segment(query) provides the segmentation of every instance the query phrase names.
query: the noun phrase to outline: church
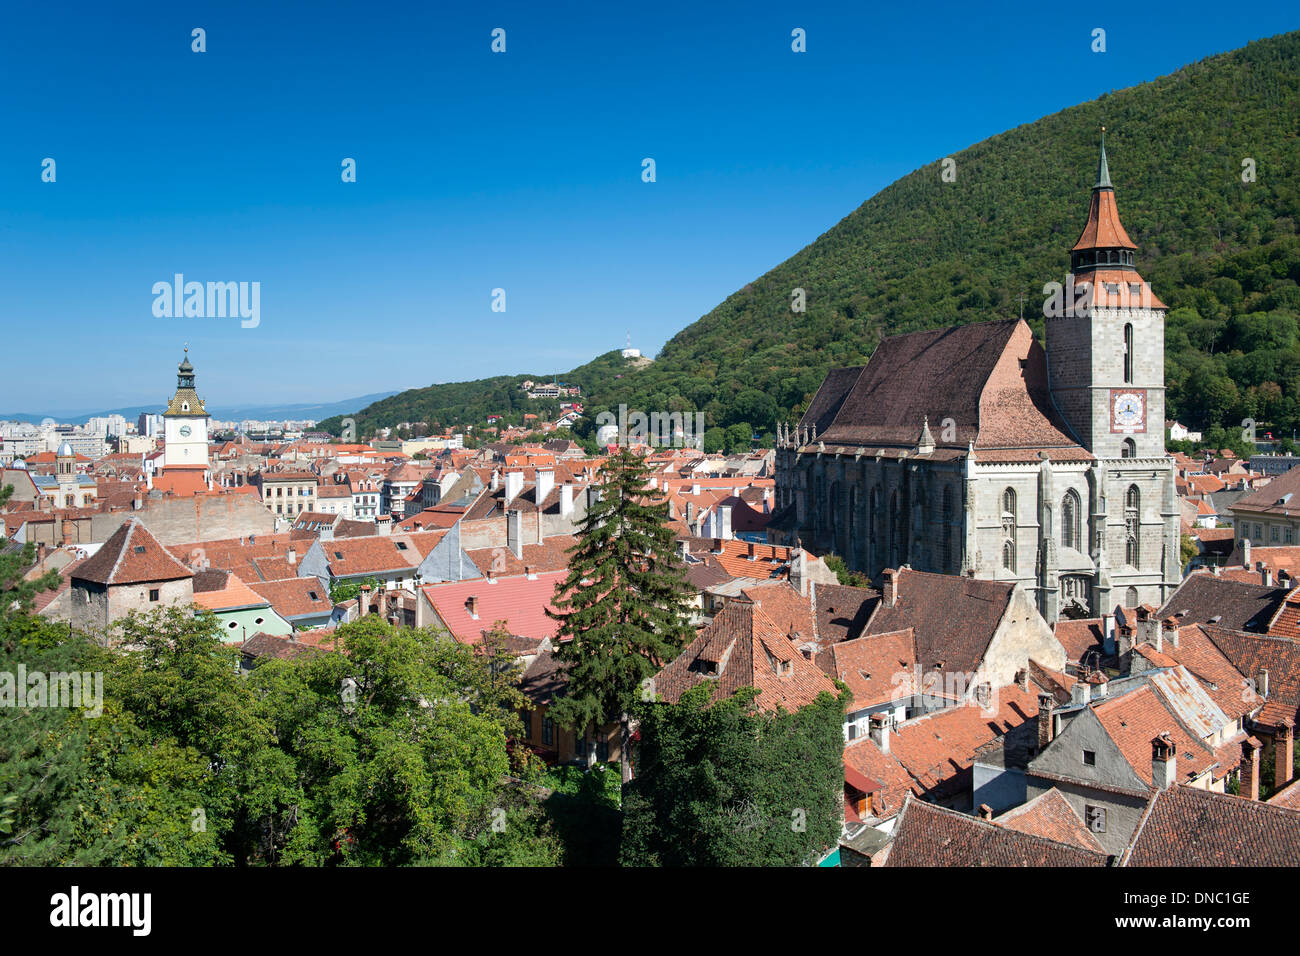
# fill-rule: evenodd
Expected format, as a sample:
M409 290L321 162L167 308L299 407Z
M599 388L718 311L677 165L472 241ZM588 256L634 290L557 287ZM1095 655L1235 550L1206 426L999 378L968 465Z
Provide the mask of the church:
M985 322L886 338L865 366L831 369L797 426L777 429L777 506L767 537L774 543L801 543L817 554L835 554L876 582L884 569L903 567L1021 583L1049 622L1149 603L1160 607L1181 582L1179 519L1174 464L1164 450L1164 306L1135 269L1135 248L1119 217L1103 139L1086 226L1071 252L1070 300L1064 308L1045 307L1045 348L1023 319Z

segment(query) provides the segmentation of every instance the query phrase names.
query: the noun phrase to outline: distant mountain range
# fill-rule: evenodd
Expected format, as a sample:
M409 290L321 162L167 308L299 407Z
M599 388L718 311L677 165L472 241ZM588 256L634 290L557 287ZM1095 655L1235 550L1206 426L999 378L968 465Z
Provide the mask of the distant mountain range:
M220 420L294 420L311 419L319 421L332 416L352 414L369 405L396 394L395 390L329 403L303 403L274 405L210 406L207 411L214 418ZM17 421L38 424L49 417L59 423L83 424L93 417L103 417L115 414L123 415L128 421L135 421L141 413L160 413L166 408L165 401L155 404L96 410L60 411L56 410L39 413L24 413L0 412L0 420Z

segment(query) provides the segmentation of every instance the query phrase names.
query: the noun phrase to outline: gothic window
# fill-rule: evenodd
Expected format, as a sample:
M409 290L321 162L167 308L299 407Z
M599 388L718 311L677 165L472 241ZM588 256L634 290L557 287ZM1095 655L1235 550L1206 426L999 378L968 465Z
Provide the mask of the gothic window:
M941 530L942 540L941 544L942 552L942 570L947 571L952 568L952 539L953 507L952 490L950 486L945 486L942 495L942 526Z
M891 563L896 565L902 536L901 515L897 490L891 493L890 516L890 529L889 538Z
M1015 572L1016 550L1015 542L1017 519L1017 504L1015 491L1008 487L1002 494L1002 529L1004 541L1002 552L1002 564L1004 569Z
M1121 458L1136 458L1136 444L1134 439L1130 438L1123 439L1121 447Z
M1081 531L1081 505L1077 493L1073 490L1069 490L1063 498L1061 508L1061 544L1063 548L1082 550Z
M1137 567L1140 560L1139 535L1140 494L1136 485L1131 485L1125 496L1125 521L1126 537L1125 556L1126 564L1133 567Z
M1128 587L1126 594L1126 607L1135 608L1139 605L1139 597L1137 589L1134 587Z
M1123 348L1124 352L1123 366L1124 372L1123 383L1133 383L1133 375L1134 335L1133 325L1129 323L1125 325L1123 334L1124 340Z

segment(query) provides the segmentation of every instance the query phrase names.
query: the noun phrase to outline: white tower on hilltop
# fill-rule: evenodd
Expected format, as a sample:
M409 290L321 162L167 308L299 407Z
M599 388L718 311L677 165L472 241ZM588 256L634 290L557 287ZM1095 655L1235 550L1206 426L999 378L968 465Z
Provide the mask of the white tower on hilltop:
M194 389L195 376L193 366L189 361L187 352L179 366L177 389L164 414L164 468L189 467L207 468L208 463L208 413Z

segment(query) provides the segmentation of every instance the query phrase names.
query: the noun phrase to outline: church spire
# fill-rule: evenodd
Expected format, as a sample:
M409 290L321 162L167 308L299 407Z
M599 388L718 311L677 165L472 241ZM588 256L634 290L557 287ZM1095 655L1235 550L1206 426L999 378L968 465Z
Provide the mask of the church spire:
M1100 156L1098 168L1097 181L1094 188L1099 189L1105 188L1109 189L1113 188L1110 177L1105 148L1105 126L1101 127L1101 141Z
M1077 275L1098 270L1133 270L1136 245L1127 235L1119 216L1105 148L1105 128L1103 127L1096 182L1093 188L1088 218L1081 236L1071 251L1071 271Z

